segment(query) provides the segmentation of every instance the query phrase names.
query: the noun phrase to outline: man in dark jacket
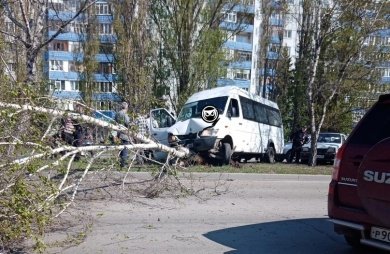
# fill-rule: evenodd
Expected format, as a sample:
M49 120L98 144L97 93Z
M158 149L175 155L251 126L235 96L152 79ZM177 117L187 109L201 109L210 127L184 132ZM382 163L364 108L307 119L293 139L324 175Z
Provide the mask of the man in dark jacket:
M130 118L128 115L128 103L122 101L121 106L121 110L116 114L115 118L116 122L128 128L130 127ZM129 151L126 147L120 153L120 165L121 167L125 167L127 165L129 156ZM131 143L131 140L129 134L124 131L119 131L118 133L118 137L121 141L122 145L127 145Z
M290 140L292 140L292 148L290 156L290 158L288 158L288 162L291 163L295 156L295 163L299 163L300 161L300 157L303 145L308 142L308 137L306 132L307 128L306 127L302 127L300 128L290 136Z

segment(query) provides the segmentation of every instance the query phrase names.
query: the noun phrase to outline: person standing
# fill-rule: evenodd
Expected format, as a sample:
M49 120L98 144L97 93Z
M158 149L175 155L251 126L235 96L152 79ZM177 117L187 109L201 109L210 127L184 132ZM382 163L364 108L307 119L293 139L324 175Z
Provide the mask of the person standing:
M130 124L130 118L128 115L128 103L126 102L122 102L121 105L121 110L116 114L115 119L116 122L128 128L129 128ZM120 153L120 165L121 167L125 167L128 163L129 154L129 150L125 147ZM122 145L129 145L131 140L130 137L126 131L118 131L117 135L120 140Z
M288 162L291 163L295 156L295 163L299 163L300 161L300 159L302 148L303 145L308 142L308 139L306 131L307 129L306 127L302 127L300 128L290 136L290 138L292 141L292 148L290 156L290 158L288 158Z

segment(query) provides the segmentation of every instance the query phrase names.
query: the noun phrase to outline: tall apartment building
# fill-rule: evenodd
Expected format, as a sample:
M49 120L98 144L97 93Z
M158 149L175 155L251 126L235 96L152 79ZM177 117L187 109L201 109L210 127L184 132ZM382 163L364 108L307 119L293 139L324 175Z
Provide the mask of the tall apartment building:
M93 25L98 34L99 48L94 58L96 62L97 68L92 75L92 91L93 108L99 110L112 117L115 102L121 101L117 91L115 76L113 52L115 43L115 37L113 31L113 20L111 7L107 1L102 1L98 0L88 12L80 15L77 19L71 22L62 33L57 36L48 46L44 57L46 62L45 71L49 80L49 93L60 101L63 109L73 109L73 104L68 101L83 99L82 86L83 82L86 82L84 73L85 69L84 63L85 57L84 53L86 46L86 30L88 25ZM49 27L55 27L56 22L67 20L75 14L80 7L80 1L76 0L56 0L49 10L47 20ZM53 35L54 31L49 29L48 36Z
M283 13L282 7L278 5L279 1L271 1L273 10L268 19L269 28L267 32L269 40L267 47L265 59L259 62L259 58L261 47L261 41L264 35L263 24L265 18L261 8L262 4L262 0L254 0L251 6L238 5L225 14L225 20L220 26L228 32L228 39L224 46L228 54L228 59L232 60L227 68L226 77L223 77L218 80L218 86L234 85L257 94L263 94L267 97L272 90L273 85L272 82L275 72L276 61L278 60L280 50L284 48L291 58L292 63L294 65L297 53L298 31L299 30L296 16L300 15L299 0L288 0L289 10L287 14ZM233 32L239 28L238 33L234 35ZM262 66L258 66L260 62Z

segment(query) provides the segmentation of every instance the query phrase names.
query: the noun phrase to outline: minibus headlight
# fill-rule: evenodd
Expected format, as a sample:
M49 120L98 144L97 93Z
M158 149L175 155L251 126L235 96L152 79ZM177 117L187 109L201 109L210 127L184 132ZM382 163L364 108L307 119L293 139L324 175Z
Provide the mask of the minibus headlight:
M216 136L218 132L218 129L208 128L200 132L200 136Z
M172 133L168 133L168 143L174 143L178 141L178 138L174 135Z

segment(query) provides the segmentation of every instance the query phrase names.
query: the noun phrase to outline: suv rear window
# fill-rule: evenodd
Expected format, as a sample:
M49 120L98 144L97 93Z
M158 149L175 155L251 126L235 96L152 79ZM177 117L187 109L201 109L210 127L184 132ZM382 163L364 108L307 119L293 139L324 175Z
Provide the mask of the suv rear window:
M377 103L367 114L362 120L362 121L358 126L353 133L350 138L349 143L353 144L372 145L377 143L385 138L390 137L390 102L384 102L382 103Z

